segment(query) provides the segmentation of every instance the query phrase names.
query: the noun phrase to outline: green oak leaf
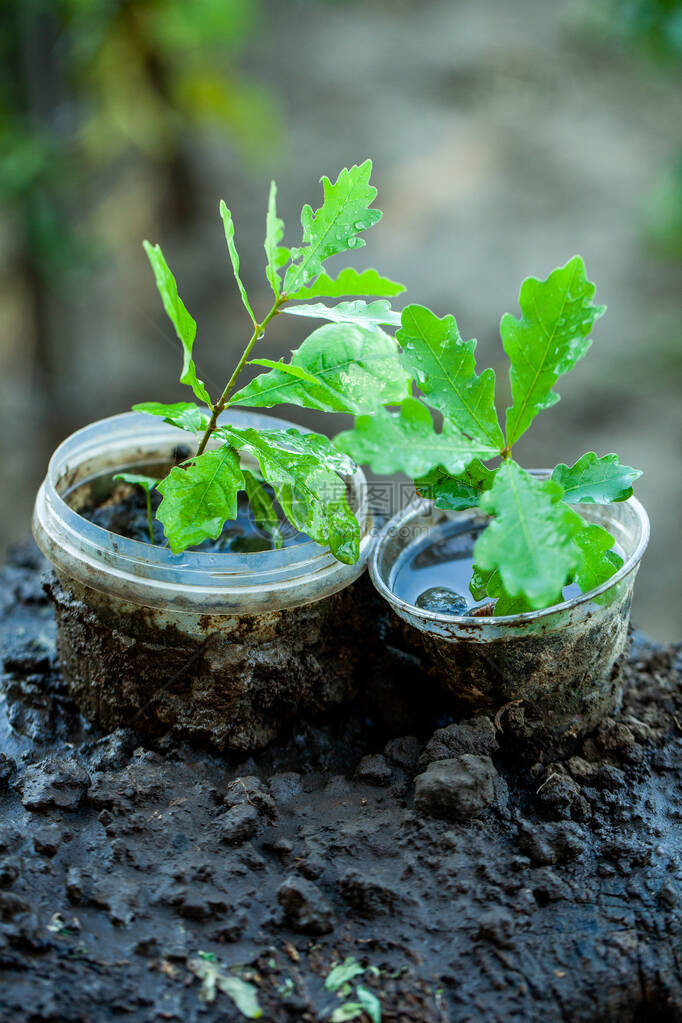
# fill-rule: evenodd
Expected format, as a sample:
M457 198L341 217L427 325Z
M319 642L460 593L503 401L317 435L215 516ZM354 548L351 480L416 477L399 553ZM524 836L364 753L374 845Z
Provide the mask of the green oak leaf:
M276 210L276 200L277 190L276 183L272 181L270 187L268 206L266 218L266 236L264 246L267 258L266 269L266 276L277 299L281 293L281 280L278 271L289 261L290 255L289 249L280 245L284 232L284 221L278 217Z
M439 466L426 475L415 480L415 485L420 496L434 501L438 508L457 511L479 506L482 493L491 488L495 477L495 470L487 469L480 460L476 458L465 471L457 476L452 476Z
M283 431L279 431L277 435L288 450L303 454L310 454L314 456L329 469L346 476L353 475L357 470L357 466L352 458L337 449L329 438L323 435L312 432L304 432L293 428Z
M466 435L500 451L504 446L504 439L498 421L494 403L495 375L493 369L487 369L478 377L475 372L475 340L464 341L461 337L454 316L448 315L441 319L425 307L412 304L402 310L402 327L395 335L404 351L404 357L429 405L443 413Z
M501 617L529 613L534 610L525 598L521 596L512 598L501 588L497 594L494 610L494 616ZM552 600L550 605L560 603L564 598L559 594Z
M569 503L593 503L604 504L627 500L633 494L632 483L641 475L641 471L621 464L618 454L608 454L599 458L594 452L587 452L571 467L563 463L556 466L552 473L552 478L564 488L564 499Z
M253 407L270 407L281 404L291 404L323 411L359 413L371 412L383 404L399 403L409 393L410 377L401 360L398 347L394 340L377 328L371 329L352 324L328 324L315 330L292 355L290 363L254 360L252 364L270 366L271 372L260 375L231 397L229 405Z
M343 169L334 184L325 176L321 179L323 187L323 204L315 213L307 203L301 213L303 236L301 247L290 250L292 262L285 274L283 291L290 296L322 272L322 261L348 249L355 249L365 245L365 240L359 237L359 232L368 229L381 219L381 211L369 208L378 192L369 182L373 162L368 159L363 164Z
M374 415L361 415L356 418L354 429L340 433L335 439L335 446L351 455L358 463L368 463L376 473L387 474L401 471L414 478L422 477L441 464L452 476L461 473L476 458L489 458L498 453L495 448L486 448L481 443L465 437L455 426L444 420L442 433L436 433L431 415L427 407L418 399L410 397L404 400L398 413L393 413L380 407Z
M540 480L532 476L511 460L505 460L498 469L492 488L481 496L480 508L494 517L476 542L474 549L474 562L482 571L498 569L504 591L511 597L523 597L533 609L551 606L581 562L581 553L574 540L575 524L572 509L562 501L562 488L553 480Z
M166 312L174 327L183 348L183 364L180 382L191 387L196 397L201 401L210 405L211 399L202 381L198 379L194 362L192 358L192 350L196 335L196 323L187 310L179 296L175 279L167 264L160 247L145 241L143 245L153 270L157 287Z
M290 431L244 429L224 425L220 433L236 447L247 450L258 462L264 479L274 490L286 518L297 528L319 543L328 546L337 559L347 564L354 564L359 558L360 527L348 504L345 483L330 464L338 464L330 452L329 458L325 457L324 438L320 441L319 435L299 434L294 441Z
M165 422L187 431L204 433L210 418L201 408L194 403L182 402L168 404L157 402L145 402L132 406L133 411L141 412L162 418Z
M315 456L318 460L328 468L343 475L352 476L357 470L357 465L351 457L337 449L329 438L323 435L312 432L307 432L294 428L284 430L264 431L269 437L272 443L286 451ZM216 428L215 437L231 443L238 428L227 425Z
M309 301L320 296L328 298L350 296L366 297L370 296L385 297L393 297L405 291L405 286L380 275L373 267L361 272L351 268L346 268L340 272L336 278L332 278L324 272L319 275L313 283L287 295L287 299L294 301Z
M573 517L574 539L581 553L581 558L575 572L574 578L583 593L587 592L599 586L613 575L623 565L623 560L613 549L614 539L607 530L595 523L587 524L578 513L571 509Z
M498 569L484 571L478 566L474 564L472 577L469 587L472 594L477 602L486 598L495 599L494 616L517 615L535 610L522 595L511 597L505 591ZM561 593L551 603L556 603L562 600Z
M614 538L599 525L588 523L573 509L567 508L565 513L567 533L573 540L579 552L575 568L565 584L576 581L583 593L596 588L612 576L623 564L622 558L613 550ZM496 600L494 615L498 616L519 614L536 610L522 594L512 597L506 592L498 569L484 570L474 563L470 589L476 601L487 597ZM563 602L564 598L560 590L545 606L550 606Z
M587 352L591 344L589 336L595 320L604 313L605 307L592 304L596 286L587 280L584 263L581 257L575 256L565 266L555 269L544 282L530 276L522 283L519 299L522 316L518 319L508 313L501 318L500 331L505 351L511 362L510 375L513 404L507 411L506 437L509 447L516 442L539 412L554 405L561 397L552 390L559 377L569 371Z
M119 473L114 475L113 479L119 481L134 485L140 486L144 490L145 494L149 494L159 481L158 478L153 478L142 474L128 473Z
M235 229L231 213L222 199L219 206L220 215L223 221L226 242L230 259L232 266L234 275L242 300L244 306L254 324L257 322L248 299L247 294L239 273L240 265L240 261L234 240Z
M469 588L476 601L483 600L488 594L488 587L491 583L494 574L499 577L499 571L495 568L484 570L479 566L474 563L472 567L472 577L469 584Z
M397 325L401 322L400 313L391 309L390 304L387 300L379 300L369 303L362 300L355 300L340 303L334 307L329 307L322 303L306 305L286 306L281 311L289 314L344 323L354 322L364 326L372 327L383 324Z
M237 494L245 487L243 475L236 452L228 444L217 450L207 451L172 469L169 474L156 488L164 497L155 515L161 521L172 552L177 553L208 538L217 539L226 521L234 519L237 512Z

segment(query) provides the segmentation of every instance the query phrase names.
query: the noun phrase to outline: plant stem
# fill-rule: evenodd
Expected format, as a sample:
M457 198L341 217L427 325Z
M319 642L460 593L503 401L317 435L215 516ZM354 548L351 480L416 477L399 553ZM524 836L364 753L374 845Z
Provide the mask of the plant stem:
M150 544L154 544L153 522L152 517L151 497L150 492L147 488L145 491L146 496L147 514L148 528L149 532Z
M203 435L196 454L201 455L204 451L209 440L217 425L218 418L225 408L229 398L256 342L261 338L266 327L274 316L278 313L280 306L286 301L285 296L279 296L262 322L256 323L251 337L235 369L225 387L219 399L213 407L210 421Z

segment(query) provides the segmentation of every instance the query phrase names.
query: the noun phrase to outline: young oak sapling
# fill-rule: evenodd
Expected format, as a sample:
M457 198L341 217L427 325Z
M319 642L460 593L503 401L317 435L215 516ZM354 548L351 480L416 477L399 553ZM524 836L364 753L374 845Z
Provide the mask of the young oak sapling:
M397 413L383 408L356 418L354 428L335 437L336 447L380 473L404 472L413 478L419 495L433 499L439 508L459 510L478 506L492 518L474 546L474 569L470 589L476 600L495 599L494 615L508 615L540 609L561 602L563 588L574 581L585 592L605 582L623 562L613 549L614 539L602 526L587 523L571 504L621 502L632 495L632 482L642 473L620 463L618 455L586 453L572 466L558 464L546 481L527 473L512 456L514 447L539 412L559 401L553 385L589 351L592 326L606 309L593 303L595 288L587 279L583 260L577 255L542 281L532 277L523 282L519 298L521 318L506 313L499 324L503 347L510 361L511 407L507 409L504 434L500 426L494 400L495 372L489 368L476 375L473 340L462 340L454 316L440 318L427 308L412 304L403 310L397 336L403 359L422 395L407 397ZM430 408L444 416L441 432L435 430ZM500 459L491 469L483 463Z
M359 557L360 527L347 501L344 477L356 471L355 462L320 434L278 429L259 430L219 422L221 414L230 407L269 407L287 403L328 412L370 414L383 405L399 403L410 394L410 373L400 358L400 347L381 327L401 322L386 299L405 291L403 286L370 269L361 272L348 267L332 279L323 266L331 256L366 245L360 234L375 224L383 215L371 205L377 193L370 183L371 160L341 171L334 183L323 177L323 203L315 213L308 204L301 210L302 240L298 247L283 247L284 224L276 212L276 185L271 184L266 221L266 276L274 298L265 316L256 317L241 277L232 216L224 202L219 203L228 252L241 299L251 323L250 337L220 396L212 397L198 376L193 354L197 326L179 296L176 282L158 245L144 244L166 312L174 326L184 352L180 381L190 387L198 401L169 404L148 401L133 408L158 417L196 436L196 453L155 484L163 499L156 513L174 554L219 535L226 521L235 518L239 491L245 491L258 519L276 524L277 514L263 483L269 484L285 517L297 529L329 548L340 561L353 564ZM311 333L287 362L249 358L272 320L281 312L331 321ZM247 363L268 368L239 391L236 385ZM322 298L350 298L332 307L311 300ZM258 476L243 463L247 455L260 466Z

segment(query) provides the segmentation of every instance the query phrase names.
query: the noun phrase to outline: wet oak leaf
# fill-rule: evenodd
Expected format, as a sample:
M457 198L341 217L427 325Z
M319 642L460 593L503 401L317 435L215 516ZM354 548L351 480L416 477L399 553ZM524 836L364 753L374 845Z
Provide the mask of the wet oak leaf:
M486 570L481 569L480 566L474 565L472 576L469 586L471 592L477 602L486 598L495 599L494 616L515 615L535 610L522 595L511 597L505 591L498 569ZM556 603L562 599L559 593L552 602Z
M162 522L171 550L178 553L190 546L199 544L206 539L217 539L226 521L234 519L237 512L237 494L246 486L237 453L230 446L226 445L219 449L205 452L172 469L169 475L156 486L163 498L156 513L157 518Z
M374 327L380 325L398 325L401 321L400 313L391 309L390 304L387 300L381 299L370 303L363 300L354 300L340 303L333 307L327 306L323 303L304 305L285 306L282 311L288 314L327 320L340 323L357 323L363 326Z
M167 404L156 402L145 402L132 406L133 411L142 412L162 418L166 422L186 431L203 433L209 423L209 417L207 413L194 403L182 402Z
M381 275L373 267L362 272L352 268L345 268L334 279L324 272L319 275L313 283L287 296L291 301L309 301L314 298L323 297L329 298L340 297L367 297L372 296L388 298L393 297L405 291L405 286Z
M519 300L522 315L519 319L508 313L501 318L500 331L505 351L511 362L510 376L513 405L507 410L506 439L509 446L513 445L526 430L539 412L554 405L561 397L552 390L559 377L569 371L587 352L591 344L590 335L595 320L604 313L605 307L592 304L596 286L587 280L584 263L581 257L575 256L565 266L555 269L544 282L530 276L522 283Z
M345 484L338 474L337 466L349 464L339 461L338 452L334 453L329 442L329 451L324 447L326 439L313 434L298 434L295 441L289 431L244 429L225 425L219 433L235 447L249 452L258 462L263 477L273 489L284 514L290 523L319 543L329 547L338 560L348 564L356 563L359 555L360 527L348 503Z
M522 596L533 610L553 604L580 564L582 555L574 539L576 525L572 509L562 501L562 489L555 481L534 478L512 460L505 460L498 470L492 488L481 497L480 508L494 517L476 542L474 549L474 563L483 571L498 570L505 593L512 598Z
M327 324L314 331L292 355L289 363L262 359L252 360L252 364L270 367L270 372L259 375L231 398L229 405L252 407L270 407L282 404L290 404L330 412L365 413L374 411L383 404L399 403L409 394L410 376L401 360L398 346L394 340L378 328L372 329L355 324Z
M402 325L396 336L404 352L404 357L429 405L443 413L465 434L500 452L505 445L494 403L495 375L493 369L487 369L478 377L475 372L475 340L462 340L454 317L450 315L440 318L424 306L412 304L403 309L401 319Z
M604 504L627 500L633 494L632 483L641 475L641 471L622 464L617 454L609 454L599 457L593 452L587 452L570 467L563 463L556 466L552 473L552 478L561 485L564 491L564 499L569 503L593 503Z
M353 430L343 432L335 438L336 446L350 455L359 463L368 463L376 473L389 474L402 471L413 478L422 477L440 465L453 476L462 473L475 458L491 458L497 451L467 437L445 419L442 432L437 434L429 410L420 400L411 397L404 400L398 413L394 413L382 408L373 415L361 415L356 418Z
M356 249L365 245L365 240L359 237L359 232L366 230L381 219L381 211L369 208L376 197L377 191L369 182L373 162L368 159L363 164L341 170L334 184L325 176L321 179L323 187L323 204L315 213L308 204L303 207L301 217L303 236L301 247L291 249L292 264L286 269L283 290L289 297L323 271L322 263L332 256L350 249Z
M475 459L462 473L456 476L451 475L439 466L426 475L415 480L415 486L420 496L434 501L439 509L458 511L478 506L482 494L491 488L495 477L495 470L488 469L479 459Z
M175 329L183 349L183 363L180 382L191 387L196 397L201 401L210 405L210 397L203 383L197 376L196 369L192 356L193 345L196 337L196 322L189 313L179 296L176 281L168 266L160 246L145 241L143 245L153 270L157 287L165 310Z
M589 592L610 578L623 564L622 558L613 550L614 538L598 524L588 523L562 500L560 507L564 515L566 536L572 539L578 552L574 568L563 585L573 582L577 583L583 593ZM485 570L475 563L469 589L476 600L481 600L487 597L496 600L494 615L499 616L525 613L536 609L526 598L523 593L511 597L505 588L498 568ZM564 598L561 589L544 606L551 606L562 602Z
M276 203L277 188L276 183L272 180L270 187L268 206L266 217L266 236L264 244L267 259L266 266L266 276L277 299L281 293L281 281L279 270L289 261L290 255L289 249L280 245L284 232L284 221L277 216Z
M578 583L582 592L585 593L599 586L610 578L623 565L623 560L613 549L614 539L607 530L595 523L587 524L577 512L573 511L574 540L580 551L581 557L574 574L574 581Z
M240 276L240 260L234 240L234 235L235 231L233 219L230 211L222 199L219 205L220 214L223 221L226 242L234 276L245 308L254 324L256 323L256 319L251 307L246 291Z

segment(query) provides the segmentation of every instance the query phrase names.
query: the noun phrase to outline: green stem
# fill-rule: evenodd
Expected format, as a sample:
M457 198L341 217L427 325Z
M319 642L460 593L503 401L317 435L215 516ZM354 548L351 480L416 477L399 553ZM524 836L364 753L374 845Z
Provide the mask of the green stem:
M154 545L153 521L152 516L151 497L150 492L147 488L145 491L146 496L148 528L149 532L150 544Z
M217 425L217 420L226 407L229 398L256 342L261 338L266 327L279 310L280 306L286 301L286 297L282 295L278 297L262 323L256 323L251 337L235 369L225 387L219 399L213 407L210 421L203 435L196 454L201 455L204 451L209 440Z

